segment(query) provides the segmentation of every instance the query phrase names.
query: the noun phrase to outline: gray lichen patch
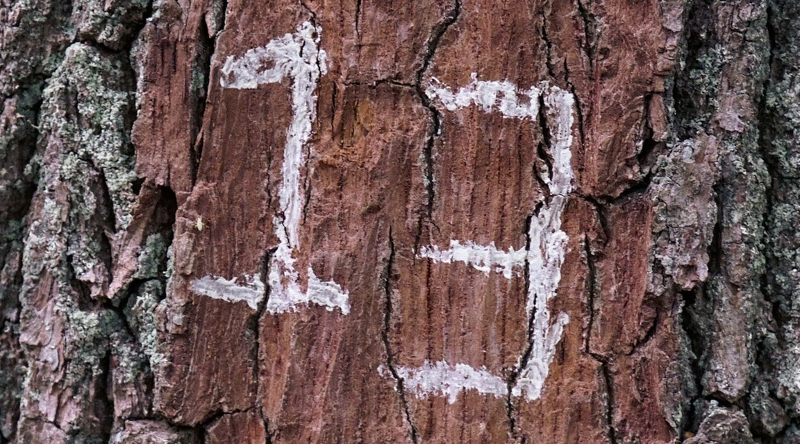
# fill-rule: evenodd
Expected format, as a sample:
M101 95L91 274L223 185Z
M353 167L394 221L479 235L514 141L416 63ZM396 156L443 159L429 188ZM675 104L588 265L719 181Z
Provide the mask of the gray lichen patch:
M133 151L129 137L133 114L133 76L124 55L111 54L86 44L76 43L69 47L42 94L37 155L34 159L40 163L38 188L33 200L23 259L20 298L22 305L21 338L28 360L26 386L23 392L19 430L20 440L35 441L63 434L76 442L104 442L112 427L112 421L132 417L145 417L151 413L152 376L147 356L129 333L121 315L104 302L120 238L130 223L136 195ZM165 250L163 246L152 245L154 250Z
M771 179L760 145L762 127L759 122L765 82L769 76L770 42L766 1L746 0L739 2L695 2L689 12L687 47L682 71L676 76L673 131L679 138L672 146L714 145L716 159L707 159L705 168L688 169L675 158L660 173L666 180L653 179L657 208L656 225L665 224L654 250L665 275L676 277L686 303L682 320L687 340L687 354L694 358L695 377L702 388L690 414L690 429L700 428L698 436L686 442L752 442L751 426L771 435L783 427L773 388L764 380L755 378L760 371L759 347L773 346L766 328L771 318L762 285L766 271L764 226L769 207L768 196ZM711 398L732 404L730 408L705 408ZM688 269L680 252L688 248L693 259ZM678 202L686 202L686 212L668 211ZM669 199L671 189L679 190L678 199ZM698 203L702 205L702 213L695 210ZM685 235L670 237L671 232Z
M800 418L800 330L800 237L800 223L800 129L800 9L797 2L790 0L770 0L770 23L772 31L772 60L770 77L766 85L761 125L762 136L760 140L771 174L770 205L765 221L766 237L766 271L765 288L778 328L774 329L774 338L763 353L766 368L770 370L765 376L771 395L778 399L793 422ZM789 428L784 442L800 442L800 434L795 425Z
M159 443L182 444L197 444L202 442L201 437L197 434L195 430L187 428L179 429L170 425L163 421L145 420L138 420L134 421L125 421L121 430L112 435L109 444L150 444Z
M67 49L64 63L59 68L45 90L40 126L45 140L55 137L63 146L60 153L65 156L71 155L91 163L104 177L113 206L116 231L124 230L131 218L131 209L135 200L133 185L136 180L134 169L135 160L129 136L133 115L132 79L124 57L106 54L90 46L78 43ZM60 173L67 182L83 174L75 162L65 162Z
M651 185L650 193L655 209L653 227L654 239L653 251L654 259L663 269L663 274L684 291L690 291L707 280L709 272L709 259L708 250L712 241L717 212L717 207L713 188L719 177L717 138L701 132L696 138L670 145L669 151L658 159ZM657 281L653 282L651 291L662 294L670 284Z
M765 122L767 153L771 161L776 167L776 171L781 177L786 178L800 179L800 104L797 99L800 95L800 65L793 71L786 72L784 78L770 83L767 90L765 107L769 120Z
M750 391L748 405L747 415L752 425L753 430L762 435L773 437L779 434L786 426L788 422L788 418L782 406L771 393L767 375L761 375L754 383Z
M742 412L718 406L717 402L713 401L705 408L704 419L699 428L697 435L685 441L686 444L751 444L755 442L749 428L748 420Z
M150 280L143 283L138 290L130 297L124 310L127 321L136 336L136 340L140 345L144 354L148 357L151 367L154 371L160 368L163 361L163 357L158 350L156 320L156 310L160 301L164 299L164 284L157 280Z
M22 442L40 442L53 431L49 430L41 431L35 424L42 422L49 423L62 433L90 442L98 440L110 419L107 413L108 402L103 389L105 383L108 365L108 345L112 338L114 315L105 311L88 312L80 310L73 301L75 295L56 291L46 304L25 308L34 312L23 315L22 339L28 356L32 357L27 370L21 406L21 420L19 426L19 437ZM41 329L34 332L32 323ZM57 341L57 347L51 345L49 341ZM33 319L28 316L35 313L37 318Z
M86 0L73 3L72 18L77 27L78 34L81 38L94 41L114 50L120 50L127 46L138 30L150 5L150 0Z
M103 361L110 348L110 341L117 336L122 326L116 314L110 310L88 311L79 310L66 300L56 306L66 317L65 347L64 351L65 355L70 356L70 361L66 368L66 384L71 385L82 383L86 377L100 377L105 371Z
M148 387L152 380L147 359L139 347L127 332L123 321L116 311L105 309L83 310L76 306L73 295L60 294L55 301L54 310L62 319L63 330L54 322L56 336L62 333L64 364L59 363L60 372L52 373L37 371L34 366L32 376L37 381L35 390L29 383L29 397L25 401L28 407L41 409L46 403L55 401L50 397L59 393L71 394L69 399L56 401L58 406L68 412L66 416L54 418L61 429L67 432L88 432L93 430L96 436L103 434L111 419L106 410L97 411L98 403L114 407L114 418L140 417L149 414L151 406Z
M2 8L3 18L2 36L0 36L0 92L6 95L13 95L20 89L39 82L50 75L61 64L64 49L73 41L76 33L70 18L72 2L68 0L22 0L9 3L4 1Z
M137 279L159 279L164 277L160 274L166 267L166 263L168 243L164 236L159 233L154 233L147 237L138 257L138 267L132 278Z
M800 416L800 378L797 370L800 366L800 288L800 235L798 229L800 222L800 211L797 204L800 200L800 181L783 178L775 181L772 191L772 203L770 217L767 224L767 233L769 237L767 286L777 315L781 321L782 327L778 333L780 340L780 353L775 359L777 370L775 375L777 395L785 404L792 416L796 417Z
M38 194L41 204L39 216L32 223L26 247L29 251L27 266L34 277L49 265L65 284L71 274L89 285L92 298L102 297L108 287L116 237L129 225L135 199L134 184L137 178L134 169L135 161L129 139L132 116L132 84L130 73L123 57L108 54L85 44L75 44L66 50L65 59L45 89L41 111L39 147L44 166L41 170ZM69 257L69 269L64 268L65 255Z

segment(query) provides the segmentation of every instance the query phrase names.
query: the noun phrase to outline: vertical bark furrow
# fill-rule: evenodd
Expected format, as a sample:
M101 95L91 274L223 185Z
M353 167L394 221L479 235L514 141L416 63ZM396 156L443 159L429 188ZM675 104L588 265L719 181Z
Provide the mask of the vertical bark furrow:
M679 140L670 149L680 148L686 154L709 164L716 177L711 188L704 186L701 200L706 250L694 256L707 259L696 262L691 269L676 267L669 254L661 256L661 263L682 292L693 295L683 309L687 311L684 328L695 347L686 346L688 355L696 355L695 371L699 390L689 409L688 430L698 435L686 442L704 443L725 431L738 442L752 442L754 436L771 429L764 437L768 440L782 429L780 417L771 412L767 386L763 376L764 356L760 350L769 343L769 326L774 323L764 286L766 233L762 228L768 215L768 193L770 176L759 146L764 83L767 79L771 51L767 22L767 3L760 1L746 1L739 4L699 2L690 10L686 55L687 69L678 75L675 85L675 133ZM680 187L690 191L691 182ZM773 423L765 427L763 421Z
M389 252L384 278L384 289L385 305L383 319L383 328L381 332L381 338L385 350L386 358L386 367L390 373L396 384L396 390L404 415L409 427L409 434L411 441L415 444L419 442L417 425L415 425L412 413L407 398L407 394L404 385L404 380L397 372L394 362L394 353L392 350L390 338L393 315L393 283L395 280L393 276L396 256L395 246L391 226L388 234Z
M768 28L770 40L770 73L763 92L760 120L760 142L770 180L768 191L768 209L764 220L767 266L762 288L769 304L764 307L766 321L771 324L760 339L760 366L750 398L748 415L756 433L768 439L783 434L787 442L800 436L798 427L800 387L791 375L796 374L800 360L798 351L798 296L800 289L800 280L796 274L799 244L795 230L800 220L797 203L800 192L800 149L800 108L797 97L800 74L800 24L800 7L794 2L774 0L768 2Z
M427 215L428 222L433 223L430 219L432 215L436 191L434 172L434 151L437 138L441 135L441 127L442 121L441 114L432 103L425 90L427 86L423 84L427 72L433 60L442 38L448 29L457 21L461 11L461 0L455 0L452 9L447 13L442 21L433 28L426 44L422 59L422 65L416 73L414 86L417 94L423 106L429 111L431 122L429 134L423 150L425 162L424 175L427 194Z

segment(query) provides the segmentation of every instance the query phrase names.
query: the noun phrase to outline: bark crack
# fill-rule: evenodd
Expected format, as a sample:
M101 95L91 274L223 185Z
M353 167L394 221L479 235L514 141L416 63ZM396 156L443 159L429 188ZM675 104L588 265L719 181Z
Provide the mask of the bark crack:
M584 236L584 253L586 260L588 273L586 286L587 296L587 328L584 343L584 350L587 354L591 354L590 340L594 322L594 305L596 289L596 280L597 274L594 254L592 253L590 243L588 236Z
M261 281L264 288L264 292L263 296L259 302L255 313L248 322L248 328L252 330L253 334L253 349L252 353L253 369L253 382L256 388L256 398L255 407L261 407L261 389L260 370L261 372L260 349L261 342L260 329L261 321L266 311L271 289L268 283L269 268L273 254L277 251L277 247L267 251L262 260L261 267ZM259 412L261 413L263 418L263 412Z
M384 84L388 84L400 87L407 88L411 88L416 89L416 84L399 81L393 78L389 77L390 78L381 78L367 82L363 81L345 81L344 84L346 86L366 86L373 89L380 85Z
M360 25L360 21L362 10L362 0L357 0L356 4L355 19L355 28L358 39L361 40Z
M222 410L217 410L207 416L194 427L196 433L197 433L203 438L203 442L205 442L205 438L208 430L214 423L226 416L242 413L247 413L252 411L258 407L251 407L244 409L236 409L228 411Z
M398 395L403 412L410 429L409 433L412 441L415 444L419 443L418 434L418 430L414 422L406 395L404 384L404 379L397 373L394 363L394 358L390 339L391 325L391 321L394 309L392 299L392 277L396 254L392 228L390 225L389 234L389 245L390 253L388 258L384 280L384 289L385 303L383 323L383 327L381 333L381 339L383 343L386 355L386 366L396 383L395 389Z
M586 354L596 361L600 363L606 392L606 406L605 417L607 424L607 437L610 444L617 444L617 438L614 426L614 402L613 377L610 370L611 361L606 357L591 351L591 336L594 324L595 306L595 300L597 296L597 290L598 274L596 262L597 258L591 247L590 239L587 234L584 238L584 251L587 267L587 309L588 315L586 335L584 342L584 349ZM586 199L594 207L599 222L604 233L604 243L609 239L609 233L604 208L601 204L593 199Z
M194 62L201 72L203 81L202 87L192 92L194 102L192 107L193 111L191 118L191 136L192 144L189 150L191 183L194 188L202 157L205 132L207 128L205 112L207 107L211 83L211 66L214 60L217 48L218 36L225 30L227 17L227 0L220 0L222 4L221 22L218 29L210 30L205 20L201 20L198 39L199 43L194 56Z
M270 431L269 420L264 414L263 407L259 408L259 416L261 419L264 427L265 433L265 444L273 444L277 431Z
M596 46L598 39L598 29L596 21L592 15L581 0L576 0L578 11L582 21L584 34L584 43L583 48L586 55L589 66L589 70L593 72L594 66L594 61L596 50Z
M565 81L569 88L574 98L574 102L576 107L576 111L578 122L579 135L582 147L585 149L586 139L584 124L584 113L580 97L577 93L576 87L570 79L570 72L566 57L563 63L565 74Z
M615 402L613 384L613 378L609 369L609 362L608 362L598 355L590 354L594 359L601 363L601 368L606 388L606 415L608 439L610 444L617 444L616 430L614 424L614 410Z
M548 73L551 78L555 79L556 77L553 66L554 67L552 59L552 48L553 46L547 32L547 19L543 9L541 15L542 19L542 23L540 31L542 39L545 43L546 55L546 60L545 60Z
M435 193L434 162L434 148L436 140L441 134L441 125L442 121L441 114L433 105L428 97L422 84L423 78L428 69L437 50L443 35L457 20L461 12L461 0L456 0L452 9L448 12L443 21L434 27L428 40L420 69L416 73L414 86L422 105L429 111L431 122L431 129L423 149L423 154L425 161L424 175L426 180L427 202L427 219L431 222Z
M306 10L311 16L311 20L316 26L317 20L317 15L315 11L307 5L305 1L301 0L299 2L302 8Z
M533 345L534 317L530 316L528 323L526 334L528 344L517 366L511 370L506 380L507 392L505 403L507 418L509 425L509 433L513 439L519 441L520 437L516 422L517 411L513 400L512 393L513 389L516 385L520 374L527 364L533 349ZM526 255L524 263L524 293L523 297L527 297L531 285L530 278L530 274L529 257ZM529 215L526 220L524 231L526 241L525 250L530 252L532 241L530 235L530 227L533 219L533 215ZM532 312L536 312L536 301L534 301ZM537 213L541 207L541 203L533 212Z

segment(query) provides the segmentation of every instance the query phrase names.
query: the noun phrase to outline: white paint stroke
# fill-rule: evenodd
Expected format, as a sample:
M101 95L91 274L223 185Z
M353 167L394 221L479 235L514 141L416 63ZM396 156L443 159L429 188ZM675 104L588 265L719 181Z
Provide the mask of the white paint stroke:
M300 306L311 303L326 307L330 311L338 307L344 316L350 313L350 306L348 300L348 294L337 283L330 281L326 282L319 279L310 266L308 270L308 290L303 291L298 281L298 273L290 262L289 266L282 262L273 262L268 278L271 288L270 296L267 302L266 310L270 313L277 314L296 310ZM285 285L282 278L286 280Z
M516 250L512 247L508 252L497 249L492 241L488 246L479 245L467 240L464 244L457 240L451 240L449 249L440 250L438 246L422 247L418 256L422 258L429 258L436 262L448 263L457 262L463 262L472 266L476 269L487 273L493 270L502 273L506 278L510 279L515 268L523 267L528 253L525 249Z
M264 285L257 277L245 275L245 285L238 284L235 279L226 279L221 277L207 276L193 281L191 285L191 290L198 294L232 303L243 301L253 310L258 310L258 304L262 301L265 291Z
M293 117L288 130L282 170L283 181L279 191L279 197L289 244L294 248L298 247L298 230L302 207L302 199L300 195L300 167L304 165L304 153L303 148L311 136L313 120L316 116L316 104L317 98L314 93L321 76L327 73L325 51L318 48L322 29L307 21L299 25L295 34L287 34L271 41L266 46L249 50L239 58L229 56L221 70L222 74L220 81L223 88L244 89L252 89L261 84L278 83L288 76L292 79L292 105ZM269 69L263 69L265 64L271 62L275 65Z
M512 396L523 396L530 401L539 399L558 343L562 337L564 326L570 321L567 313L559 313L555 320L551 321L550 301L556 297L569 236L561 229L561 220L568 196L573 188L574 174L571 165L571 154L574 98L572 94L546 82L521 93L514 85L506 81L479 81L473 72L471 83L454 93L434 79L425 93L432 99L439 99L449 111L476 104L486 112L497 110L507 117L539 119L539 95L542 95L552 142L550 149L553 158L551 176L545 179L550 195L532 218L528 234L530 250L498 250L492 242L487 247L467 241L463 244L457 240L451 240L449 249L441 250L436 246L422 247L418 256L442 263L463 262L487 273L493 269L511 280L515 267L523 266L527 260L530 281L526 305L527 319L533 318L533 330L530 338L532 349L527 363L520 362L520 374L512 392ZM529 104L521 104L518 99L520 95L528 96ZM450 381L432 379L430 384L436 382L449 387Z
M484 367L477 369L465 364L450 365L444 361L432 363L425 361L421 367L413 368L400 366L396 368L397 375L403 379L405 388L421 398L425 398L431 395L437 395L446 396L450 404L455 403L459 394L463 391L470 390L475 390L480 393L503 397L507 395L507 386L505 381L501 378L492 374ZM383 375L389 373L382 364L378 370Z
M425 92L428 97L433 100L438 98L447 110L451 111L468 106L473 103L481 107L483 111L487 113L496 109L506 117L521 118L529 117L536 120L539 112L539 97L542 91L537 87L532 87L528 90L519 90L513 83L506 81L482 81L477 79L477 74L473 73L471 83L455 92L446 87L441 85L438 79L433 78L431 83ZM520 100L521 96L527 97L526 103Z
M292 120L288 129L282 168L282 182L278 192L281 213L272 220L280 243L270 262L270 269L267 279L271 291L266 307L267 312L275 314L296 310L300 306L312 303L323 306L330 310L338 307L344 315L349 314L348 294L338 283L321 281L309 266L307 272L308 284L305 290L300 286L300 276L294 265L295 260L293 253L300 249L299 230L303 201L300 180L300 169L306 162L304 148L311 136L313 122L316 117L316 88L321 76L327 73L327 57L325 51L319 48L321 28L307 21L298 26L295 34L288 34L270 41L266 46L250 49L240 57L229 56L221 69L220 83L223 88L238 89L253 89L262 84L278 83L287 77L292 79Z
M554 86L543 98L546 108L551 130L553 165L551 178L548 184L551 195L531 221L529 235L531 247L528 257L530 284L526 308L529 320L533 315L532 349L528 362L522 370L512 393L516 396L524 395L529 401L539 399L558 343L562 337L564 326L570 321L567 313L560 313L551 324L550 300L557 296L557 289L561 279L561 268L565 258L568 236L561 228L561 220L568 194L572 191L573 173L571 166L571 153L574 98L572 94Z

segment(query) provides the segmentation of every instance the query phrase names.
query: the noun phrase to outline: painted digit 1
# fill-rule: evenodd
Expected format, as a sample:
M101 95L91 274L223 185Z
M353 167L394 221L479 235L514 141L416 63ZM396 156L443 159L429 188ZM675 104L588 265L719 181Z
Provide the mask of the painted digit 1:
M308 21L298 26L296 32L270 41L266 46L251 49L239 58L229 56L221 69L220 83L223 88L238 89L254 89L262 84L279 83L287 77L292 79L292 120L288 129L282 169L282 181L279 191L281 213L272 220L280 244L271 259L267 280L271 291L266 307L267 312L276 314L295 310L312 302L330 310L337 308L346 316L350 310L348 294L334 281L321 281L310 266L307 270L308 286L304 292L298 280L299 272L295 268L292 252L300 248L298 231L303 203L300 188L300 168L305 164L304 147L310 138L316 111L316 89L319 78L327 72L325 51L318 48L322 30ZM252 275L245 275L242 282L215 276L207 276L193 281L191 289L199 294L232 302L245 301L252 308L256 307L264 295L264 285ZM264 69L265 64L271 64L272 68Z

